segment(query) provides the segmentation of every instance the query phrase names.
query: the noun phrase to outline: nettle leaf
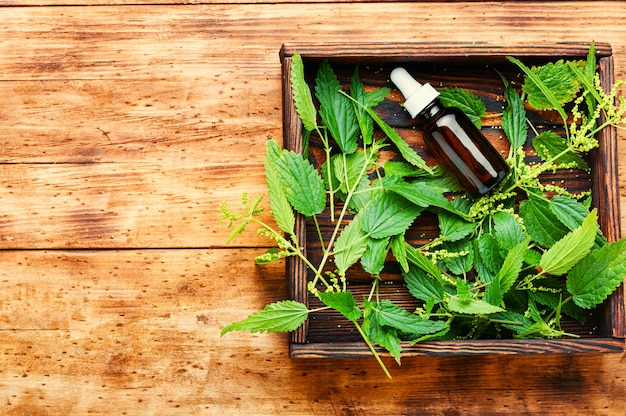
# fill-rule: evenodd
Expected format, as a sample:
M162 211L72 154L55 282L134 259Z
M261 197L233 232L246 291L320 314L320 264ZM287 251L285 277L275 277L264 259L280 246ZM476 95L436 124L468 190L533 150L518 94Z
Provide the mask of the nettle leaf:
M383 325L380 321L379 315L375 309L376 304L365 299L364 302L364 318L362 328L370 340L374 343L386 349L395 359L399 364L401 356L401 341L395 328Z
M481 99L476 95L465 89L456 87L441 89L439 98L442 104L447 107L455 107L462 110L478 128L482 127L481 117L485 115L486 109L485 105Z
M504 309L481 300L472 298L465 300L460 299L458 296L451 296L448 301L447 305L450 310L457 313L474 315L479 314L490 314L504 311Z
M588 216L589 212L585 205L570 197L559 195L557 195L552 198L550 206L551 211L558 217L560 221L564 224L571 230L578 228L582 223L584 219Z
M414 297L425 302L429 301L431 299L435 299L436 303L442 302L444 298L444 291L443 284L438 280L428 275L424 272L416 268L411 268L409 271L402 274L409 291Z
M545 131L534 137L532 142L533 146L537 153L544 161L548 161L558 156L559 157L551 161L555 163L569 166L571 165L584 170L588 170L589 168L587 164L579 154L571 150L565 153L562 153L567 150L568 146L564 138L551 131Z
M403 271L407 272L409 269L407 254L406 246L405 244L406 242L404 234L399 234L391 237L391 249L393 254L400 266Z
M244 320L230 324L223 328L221 332L221 336L233 330L255 332L288 332L293 331L302 325L307 318L309 312L307 306L299 302L291 300L286 300L266 305L264 309L253 313Z
M386 189L403 197L418 206L425 208L431 206L442 208L453 213L461 214L444 195L444 191L440 188L431 185L426 182L420 180L412 182L407 182L393 176L391 179L387 179L384 184Z
M544 247L549 248L564 236L568 231L567 227L561 223L550 209L549 202L534 198L530 198L520 203L519 214L523 218L526 229L532 240Z
M384 171L386 176L409 177L423 178L426 177L438 177L442 175L443 170L434 165L433 169L433 173L432 174L416 167L408 163L401 161L395 161L391 160L384 163Z
M369 274L376 276L382 271L385 265L385 261L389 248L390 237L379 239L370 238L367 243L367 247L360 261L363 268Z
M369 106L367 98L367 94L365 90L359 74L358 66L355 67L350 86L350 95L358 102L362 104L361 106L357 105L354 105L354 109L363 140L365 144L371 144L374 130L374 123L372 118L367 113L365 108Z
M314 105L310 89L304 77L304 68L302 59L300 55L296 53L293 54L291 64L291 82L293 98L297 112L301 119L305 130L310 131L314 130L316 127L316 120L317 112Z
M388 300L384 299L377 303L372 302L372 311L376 314L381 325L392 327L404 333L414 335L420 335L431 334L445 329L445 322L441 321L433 321L422 318L410 312Z
M458 216L445 211L440 211L438 215L440 232L442 237L449 241L456 241L464 238L471 234L476 230L478 223L470 222L466 221Z
M584 312L584 310L574 303L570 302L563 303L563 299L568 296L566 292L565 283L558 280L552 277L545 277L534 281L534 286L538 289L528 293L528 295L532 301L549 307L553 309L560 307L564 314L578 321L584 325L586 318Z
M530 329L533 324L532 320L531 320L524 315L520 313L512 311L504 311L491 315L492 318L497 319L508 323L500 324L505 328L509 329L518 334L525 333Z
M527 237L525 240L515 245L508 253L501 268L498 272L494 280L486 287L485 294L485 300L489 303L495 305L501 305L504 296L511 288L518 278L522 268L525 253L528 249L528 245L530 241Z
M409 163L431 174L433 173L432 169L426 165L425 161L420 157L414 149L410 147L402 137L390 126L371 108L366 108L366 110L379 127L392 142L405 160Z
M382 238L403 233L406 231L420 213L422 209L416 206L407 200L392 193L387 192L372 201L360 212L362 229L373 238Z
M459 275L469 272L472 268L474 263L474 248L471 240L459 240L461 241L450 242L446 242L443 246L444 249L450 253L456 255L449 257L445 257L443 261L448 269L453 273Z
M271 139L268 143L267 159L269 164L273 167L282 186L286 197L295 210L306 216L311 216L319 213L326 207L326 193L323 182L314 166L307 160L303 159L301 155L291 151L276 151L278 144Z
M365 144L371 144L374 130L374 120L369 115L367 111L368 108L372 109L382 102L386 96L390 94L391 90L387 87L366 92L362 82L359 76L359 71L356 66L350 84L350 94L357 103L353 105L363 140Z
M318 69L315 88L315 93L320 103L320 115L324 123L327 127L331 135L336 141L343 153L350 154L357 150L357 141L359 130L357 119L352 103L347 97L340 93L341 89L341 85L330 65L327 61L323 61L320 65Z
M560 221L568 227L568 229L573 230L580 226L589 213L588 207L584 204L570 197L559 195L555 195L551 201L550 208ZM607 244L609 244L599 228L595 238L594 248L601 248Z
M497 273L500 269L504 260L500 253L501 249L500 245L495 236L490 233L483 232L476 241L476 248L481 261L491 273Z
M588 254L593 246L598 229L597 216L596 210L591 211L580 226L566 235L543 254L540 263L543 272L552 275L559 276L568 272L574 265Z
M623 282L626 271L626 237L618 241L607 245L598 250L593 251L574 266L569 272L567 276L566 286L569 293L573 295L573 301L579 306L586 309L593 308L601 303Z
M319 293L320 300L326 305L338 311L350 321L357 321L361 316L361 312L352 293L348 291L340 292L335 292L328 291Z
M597 64L595 52L595 44L593 41L590 46L584 68L582 70L584 77L585 82L583 83L587 91L591 92L584 98L588 108L588 114L594 114L595 110L596 110L597 102L593 92L595 90L593 87L596 71Z
M553 101L555 100L561 104L567 103L575 99L578 91L580 87L578 79L569 66L563 59L553 63L549 63L542 66L530 68L532 72L551 92L554 97L547 97L544 90L538 86L531 77L526 77L522 89L527 95L527 100L532 106L538 110L546 110L555 109ZM585 61L577 61L577 65L583 66Z
M407 259L410 263L416 266L430 275L438 279L439 281L443 279L441 271L438 267L417 248L414 247L407 242L405 244Z
M507 137L513 148L519 148L525 144L527 137L527 132L526 113L523 102L515 89L506 81L506 85L504 95L508 106L504 111L502 117L502 127Z
M334 245L334 257L336 265L340 273L345 274L348 268L358 261L367 249L368 241L368 237L362 229L360 222L361 214L357 214L342 230Z
M325 185L330 190L331 186L337 198L345 201L348 194L352 189L353 191L349 204L349 208L357 212L367 205L371 197L371 193L368 191L371 187L370 181L366 174L362 174L364 165L371 166L376 158L377 152L365 152L361 150L347 156L341 153L333 155L330 160L330 182L326 161L322 166L321 170Z
M332 157L332 165L335 176L339 183L339 188L342 192L347 193L354 188L355 184L365 176L367 176L362 174L365 172L373 165L377 158L378 152L367 151L359 150L352 154L348 155L339 154Z
M266 177L267 187L269 195L272 214L275 219L278 226L284 232L291 234L294 232L295 218L292 208L287 198L283 187L277 173L271 164L270 158L266 156L264 162Z
M492 216L494 229L494 235L499 245L507 251L511 249L516 245L525 240L526 235L521 225L512 213L501 211L496 213Z

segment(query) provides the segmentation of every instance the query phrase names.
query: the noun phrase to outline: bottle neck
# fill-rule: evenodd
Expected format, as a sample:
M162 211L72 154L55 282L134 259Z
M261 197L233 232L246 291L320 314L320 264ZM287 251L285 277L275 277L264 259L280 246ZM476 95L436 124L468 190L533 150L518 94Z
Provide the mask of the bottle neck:
M427 121L433 118L445 108L438 99L435 99L422 110L418 115L422 120Z

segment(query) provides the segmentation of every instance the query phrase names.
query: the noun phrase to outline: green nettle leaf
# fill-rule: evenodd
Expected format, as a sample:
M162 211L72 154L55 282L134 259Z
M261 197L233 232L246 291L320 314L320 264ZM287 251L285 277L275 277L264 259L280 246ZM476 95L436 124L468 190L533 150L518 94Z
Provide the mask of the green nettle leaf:
M492 216L494 228L494 235L499 245L507 251L511 249L516 245L525 240L526 235L521 225L512 213L501 211Z
M378 276L383 269L385 264L385 261L389 248L390 237L379 239L374 239L372 238L368 239L366 250L361 258L361 264L364 270L374 276Z
M341 89L341 85L330 65L326 60L320 64L318 69L315 88L315 92L320 104L320 117L339 146L343 153L348 154L352 153L357 150L357 141L359 130L357 119L352 103L347 97L340 93Z
M583 204L572 198L560 195L557 195L552 198L550 206L551 211L558 217L560 221L564 224L571 230L578 228L589 213L588 209Z
M438 215L440 232L442 237L449 241L456 241L465 238L476 230L478 223L468 222L458 216L445 211L440 211Z
M359 76L358 66L355 67L350 86L350 94L356 101L362 104L361 106L355 104L354 107L355 112L363 140L365 144L371 144L374 130L374 123L372 118L367 113L365 109L368 105L366 92Z
M570 197L559 195L555 195L551 201L550 208L560 221L567 226L569 230L573 230L579 227L589 213L589 211L586 205ZM595 239L594 248L601 248L608 243L601 230L598 229Z
M422 209L416 206L407 200L392 193L387 192L372 201L360 212L362 229L373 238L382 238L403 233L406 231L420 213Z
M364 318L362 328L372 342L381 346L387 350L395 359L399 364L401 356L401 342L396 329L388 326L381 324L378 313L374 309L376 304L365 299L364 304Z
M585 89L589 92L593 91L593 86L596 73L596 66L597 64L595 52L595 44L593 41L590 46L584 68L582 70L586 81L585 83ZM588 109L588 114L594 114L597 104L596 100L592 92L585 97L585 101L587 105Z
M504 260L500 253L501 247L495 236L489 233L482 233L478 239L477 248L480 258L491 273L497 273L502 266L503 260Z
M500 305L504 296L511 288L518 278L522 268L525 253L528 249L528 245L530 241L527 237L525 240L515 245L508 253L503 263L502 267L498 272L494 280L486 287L485 294L485 300L489 303L495 305Z
M549 202L534 198L530 198L520 203L519 214L523 218L526 229L532 240L544 247L550 247L564 236L568 231L567 227L560 222L550 209Z
M406 272L410 269L409 268L407 256L407 252L405 244L405 239L404 234L400 234L392 237L391 240L391 249L394 256L400 265L401 269Z
M443 279L441 271L438 267L417 248L414 247L407 242L405 244L407 259L410 263L416 266L430 275L438 279L439 281Z
M304 76L304 68L302 59L300 55L296 53L293 54L291 65L291 78L292 92L296 110L302 121L304 128L308 131L313 131L316 127L316 117L317 113L312 99L311 92Z
M457 297L462 301L469 301L473 298L470 291L470 287L469 283L465 280L457 277L456 281Z
M534 250L527 250L524 256L524 261L530 266L538 267L540 263L542 255L543 254L539 252Z
M443 247L446 251L456 255L449 257L445 257L444 262L446 266L452 273L460 275L468 272L472 269L474 262L474 248L471 240L459 240L461 241L450 242L446 242Z
M399 195L410 201L416 205L425 208L431 206L438 207L457 214L461 214L444 195L444 191L440 188L432 186L425 182L420 180L412 182L407 182L395 177L385 180L385 188L390 191Z
M357 321L361 316L361 312L352 293L348 291L340 292L335 292L328 291L324 292L320 292L319 295L320 299L325 305L337 310L350 321Z
M374 130L374 120L368 115L367 108L375 108L391 91L389 88L384 88L378 89L368 92L365 91L363 84L359 76L358 67L356 67L351 80L350 90L350 94L354 100L355 100L362 105L354 104L354 109L363 139L365 144L371 144Z
M580 226L566 235L542 255L540 265L543 271L548 274L558 276L562 275L568 272L574 265L588 254L593 246L598 229L597 216L596 210L591 211Z
M377 314L380 324L394 328L406 334L418 335L431 334L445 329L445 322L441 321L434 321L422 318L409 312L403 308L392 303L391 301L385 299L377 303L372 303L373 307L373 311Z
M371 108L365 108L368 113L385 134L392 142L396 147L404 159L409 163L431 174L433 173L432 169L426 165L425 161L420 157L414 149L410 147L402 137L390 126Z
M368 237L362 229L360 222L361 214L357 214L342 230L334 245L334 257L336 265L340 273L345 274L348 268L358 261L367 249L368 243Z
M428 275L424 272L416 268L412 268L407 272L403 273L404 280L410 293L416 298L425 302L426 302L434 298L436 303L442 302L444 298L444 291L443 284L438 280Z
M281 152L277 143L273 140L267 141L267 152L266 157L267 163L273 167L277 175L277 179L282 185L284 191L284 195L295 210L306 216L311 216L319 213L326 207L326 193L323 181L315 168L309 161L304 159L298 154L294 152L284 150Z
M456 87L441 89L439 98L442 104L447 107L455 107L461 109L479 129L482 127L481 117L485 115L486 109L485 105L478 96L465 89Z
M607 245L598 250L593 251L574 266L568 273L566 284L567 289L573 296L574 303L585 309L593 308L601 303L623 282L626 271L626 237L618 241Z
M270 204L273 217L274 217L279 228L286 233L293 234L295 222L295 217L291 206L286 196L282 185L278 177L278 175L271 164L270 160L267 156L264 160L267 187L270 199Z
M451 296L448 301L447 305L450 310L457 313L474 315L479 314L490 314L504 311L504 309L481 300L471 298L467 300L463 300L456 296Z
M526 142L527 134L526 113L523 102L518 94L510 84L506 83L506 86L504 95L508 106L504 111L502 117L502 127L507 137L513 148L519 148Z
M363 172L367 171L372 166L376 160L378 152L374 152L359 150L352 154L348 155L339 154L331 157L334 174L339 183L339 190L346 194L352 189L354 188L355 184L364 177Z
M533 138L532 144L538 155L545 161L549 161L553 158L552 162L565 165L569 167L574 166L580 169L587 170L589 169L588 165L580 155L572 150L568 151L568 146L564 138L551 131L545 131Z
M503 327L509 329L518 334L525 333L530 329L533 324L531 320L524 315L520 313L512 311L505 311L490 315L491 318L506 322L506 323L501 324Z
M384 165L384 171L386 176L409 177L417 177L432 176L421 169L415 167L405 162L397 161L387 161Z
M575 97L580 87L578 79L568 65L563 59L559 61L531 68L532 73L541 80L546 87L551 91L553 97L546 97L545 92L530 77L526 77L522 88L527 95L528 102L535 108L539 110L546 110L555 109L553 99L562 104L572 101ZM584 61L578 61L577 65L584 66Z
M550 308L555 309L560 306L564 314L578 321L584 325L586 318L584 312L584 310L574 303L570 302L563 303L563 298L567 297L566 289L564 283L552 277L545 277L534 281L534 286L538 289L528 293L531 301L550 307Z
M307 306L299 302L291 300L286 300L266 305L263 310L255 312L243 320L228 325L222 329L221 336L233 330L255 332L288 332L293 331L302 325L307 318L309 312Z
M376 89L366 92L366 103L367 107L372 108L376 107L379 104L384 101L385 98L391 93L391 89L387 87Z

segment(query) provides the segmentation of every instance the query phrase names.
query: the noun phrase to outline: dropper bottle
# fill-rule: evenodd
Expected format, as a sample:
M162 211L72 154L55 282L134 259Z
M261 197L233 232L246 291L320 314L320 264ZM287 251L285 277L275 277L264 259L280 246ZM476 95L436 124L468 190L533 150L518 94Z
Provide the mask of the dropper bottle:
M428 83L422 84L417 81L403 68L395 68L390 75L391 81L397 86L406 99L404 106L412 118L419 117L424 121L424 140L430 149L451 171L456 177L463 188L471 195L475 197L481 196L487 193L502 181L510 170L503 158L461 109L453 107L444 107L438 98L439 92Z

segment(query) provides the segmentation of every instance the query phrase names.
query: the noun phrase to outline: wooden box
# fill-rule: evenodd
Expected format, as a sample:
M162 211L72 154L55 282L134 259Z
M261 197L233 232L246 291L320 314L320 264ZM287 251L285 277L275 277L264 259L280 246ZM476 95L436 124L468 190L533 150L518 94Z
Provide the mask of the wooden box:
M529 66L564 59L585 59L590 45L579 43L550 43L535 45L408 43L379 43L335 44L298 43L283 45L280 54L282 63L284 148L302 152L301 133L302 127L294 106L290 83L291 56L296 52L302 56L305 66L305 75L312 86L317 65L321 60L329 60L343 85L348 86L354 66L358 66L365 87L393 87L388 79L390 71L396 66L404 66L417 78L436 87L456 86L468 89L479 96L486 104L488 113L500 113L504 107L503 86L499 72L512 82L522 80L520 71L507 61L506 56L514 56ZM572 320L563 322L562 328L581 337L546 340L493 339L425 342L414 345L403 344L403 356L428 355L611 352L624 352L624 293L622 285L605 303L590 313L584 327ZM620 231L616 129L608 128L599 133L600 148L590 155L591 174L561 170L548 180L558 181L571 190L592 190L601 228L610 242L620 238ZM352 325L338 313L326 311L312 314L307 322L291 335L290 353L293 358L316 357L352 357L370 355L369 350ZM434 162L413 128L414 123L401 106L402 96L396 89L376 110L386 122L396 129L427 162ZM307 281L310 277L302 260L289 258L286 265L291 298L306 303L312 308L322 304L307 292ZM397 266L389 262L381 276L385 281L383 296L409 309L417 305L405 287ZM297 220L297 234L310 259L320 257L320 247L314 230L301 215ZM418 246L438 234L436 219L421 215L410 231L411 241ZM599 71L604 88L613 84L613 60L610 44L596 44ZM499 125L499 119L494 117L494 123L483 125L483 133L499 149L508 150L508 143ZM369 291L370 281L356 269L349 276L350 288L358 299ZM534 113L529 115L534 125L552 123L559 120L549 113ZM310 156L319 167L323 161L321 152L316 152L312 142Z

